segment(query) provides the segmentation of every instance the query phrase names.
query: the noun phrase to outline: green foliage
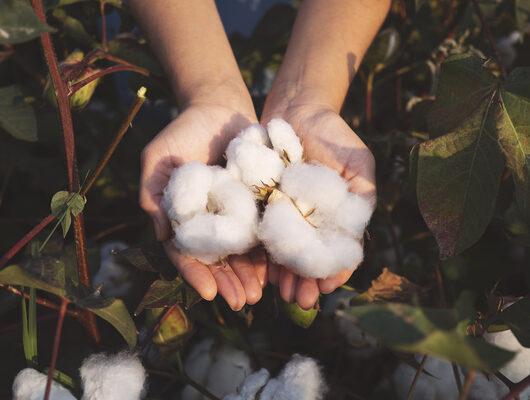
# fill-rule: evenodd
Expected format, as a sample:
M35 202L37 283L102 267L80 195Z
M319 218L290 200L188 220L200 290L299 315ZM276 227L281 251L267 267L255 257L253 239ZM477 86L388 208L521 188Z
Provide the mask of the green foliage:
M5 0L0 2L0 44L17 44L39 37L40 33L52 31L52 28L42 23L35 14L28 1L24 0Z
M490 222L494 212L504 163L503 152L514 177L517 201L524 215L528 217L529 187L528 160L530 135L525 118L528 111L528 71L524 69L514 70L505 83L498 79L486 68L484 61L473 55L466 54L449 58L443 65L435 102L429 115L430 129L436 137L421 144L418 155L417 191L419 208L427 224L437 239L442 259L459 254L477 242Z
M9 85L11 86L0 87L0 127L17 139L28 141L37 141L37 123L34 111L25 98L19 85Z
M86 203L86 198L78 193L70 193L66 191L58 191L52 198L50 208L51 206L51 213L58 218L58 223L60 222L63 232L63 237L66 237L71 224L72 217L75 217L81 213Z
M440 357L467 367L491 372L496 370L510 360L514 354L491 345L479 339L467 335L466 328L470 317L462 314L460 309L439 309L420 307L396 303L386 303L352 307L346 310L346 314L352 316L360 328L377 339L383 344L397 351L425 354Z
M299 326L305 329L307 329L312 325L318 314L319 310L317 307L306 310L302 309L298 304L294 303L290 303L282 301L283 310L286 315L294 324Z

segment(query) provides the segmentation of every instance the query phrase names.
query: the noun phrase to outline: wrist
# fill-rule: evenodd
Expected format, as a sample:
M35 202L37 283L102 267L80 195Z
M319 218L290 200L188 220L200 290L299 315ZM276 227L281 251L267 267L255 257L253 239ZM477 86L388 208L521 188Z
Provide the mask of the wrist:
M200 105L211 105L215 106L222 105L223 107L232 109L247 116L254 116L255 120L255 113L251 97L242 79L238 77L223 77L219 77L205 81L195 82L191 82L176 88L175 92L179 106L183 108Z
M288 81L277 80L274 84L266 100L261 119L264 124L274 117L280 117L285 119L296 115L302 110L307 111L309 110L315 112L322 111L339 113L342 105L342 100L335 99L329 95L329 90L314 84L308 84L302 81L292 80L294 81Z

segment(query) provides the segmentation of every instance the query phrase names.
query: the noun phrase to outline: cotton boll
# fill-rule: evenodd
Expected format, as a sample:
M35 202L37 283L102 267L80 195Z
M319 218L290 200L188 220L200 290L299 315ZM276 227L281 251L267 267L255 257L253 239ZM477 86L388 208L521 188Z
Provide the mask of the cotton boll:
M92 355L85 360L80 368L80 372L84 391L83 400L139 400L143 394L144 384L146 377L146 373L140 361L137 356L128 352L122 352L115 355L108 355L101 353Z
M246 185L250 187L267 185L271 186L278 182L285 167L284 163L278 154L273 150L261 144L238 137L231 141L226 151L227 163L227 168L235 177L239 179Z
M413 397L414 400L457 400L459 395L454 376L453 368L450 362L430 356L424 364L424 370L430 374L422 373L419 377L416 384ZM489 379L479 372L476 376L470 391L469 400L496 400L500 398L508 392L508 388L493 376ZM398 398L403 400L407 399L408 391L416 373L416 369L405 363L401 363L395 371L391 379ZM462 382L465 378L465 374L461 370L460 375ZM528 400L526 397L521 399ZM419 359L420 355L415 358Z
M281 155L287 154L288 159L292 163L296 163L302 160L303 153L303 149L299 138L294 131L290 124L282 119L272 119L267 125L267 131L274 150Z
M334 212L347 197L348 193L348 188L347 184L340 176L337 172L325 166L303 163L291 165L287 167L281 178L280 185L281 190L293 199L296 203L300 202L306 204L305 208L315 208L325 213L329 213Z
M297 400L301 399L308 400L322 400L327 389L327 386L317 363L314 359L295 354L276 379L271 379L264 389L259 400Z
M514 382L518 382L520 381L530 374L530 348L526 348L521 345L513 334L511 330L506 330L504 331L484 334L484 339L488 342L509 351L516 352L515 357L499 370L499 371L509 379Z
M238 136L240 138L244 141L247 141L262 145L269 146L270 142L267 132L260 124L255 123L246 128L239 133Z
M246 252L256 244L256 233L258 217L257 206L252 192L242 183L234 179L228 171L216 166L209 166L196 162L192 162L184 165L173 172L170 180L164 192L164 206L167 211L175 233L174 243L183 253L206 263L213 263L231 254L240 254Z
M95 287L101 286L103 294L107 297L123 297L129 293L133 285L131 280L132 276L129 266L120 262L120 258L112 253L128 248L128 244L118 241L114 242L108 242L102 245L100 249L100 266L98 271L93 277L92 282Z
M267 206L258 229L258 236L273 259L280 264L285 265L298 274L306 277L323 278L333 275L343 270L356 268L363 258L362 246L352 238L332 229L317 229L307 222L296 207L290 200L284 198L271 203Z
M252 374L251 364L250 359L246 353L229 346L216 347L213 339L205 339L194 347L185 361L184 367L186 372L192 379L205 387L214 395L221 398L236 392L238 387L244 382L246 377ZM199 392L189 385L184 388L181 396L183 400L206 400Z
M46 386L47 376L31 368L26 368L19 372L14 380L12 388L13 396L13 400L42 400L44 397ZM74 396L65 388L53 380L49 398L51 400L76 400Z
M209 191L212 184L213 176L213 170L206 165L196 161L185 164L178 168L174 169L170 177L168 184L164 190L162 202L162 206L166 211L170 220L174 220L180 223L185 222L197 213L202 212L206 209Z
M248 376L247 377L240 388L238 390L238 394L233 394L224 398L224 400L255 400L257 394L267 383L269 379L270 375L266 369L263 368L258 371Z
M352 234L355 238L359 239L363 237L364 231L369 221L373 211L373 206L368 200L361 196L349 193L345 200L336 208L335 214L333 219L336 224L343 229Z

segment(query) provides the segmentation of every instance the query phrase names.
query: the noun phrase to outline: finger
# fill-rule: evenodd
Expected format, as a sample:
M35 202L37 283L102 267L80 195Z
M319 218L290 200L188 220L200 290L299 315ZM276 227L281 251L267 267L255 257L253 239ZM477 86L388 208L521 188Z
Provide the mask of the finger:
M270 259L268 259L268 275L269 281L272 285L276 286L279 284L280 270L280 266Z
M168 240L171 233L171 229L169 221L165 213L162 209L160 205L163 193L163 189L167 183L174 165L169 161L161 160L147 147L142 154L141 171L139 194L139 203L141 207L153 220L156 238L160 241Z
M208 267L194 259L180 254L173 244L169 241L164 243L164 247L167 254L170 259L185 280L206 300L213 300L217 293L217 285L213 276Z
M266 287L267 281L267 257L266 252L262 249L255 249L249 253L250 258L254 266L258 280L262 288Z
M284 301L291 303L295 300L296 288L298 277L284 267L281 267L279 280L280 294Z
M307 310L313 307L316 303L318 299L320 292L316 279L306 278L299 277L296 290L296 302L302 309Z
M318 285L321 293L328 294L332 292L339 287L347 282L351 276L353 272L348 270L345 270L334 276L324 279L318 279Z
M229 265L225 263L223 264L219 263L214 265L209 266L209 268L212 273L217 285L218 292L226 301L231 309L238 312L246 303L246 297L244 289L239 279Z
M233 271L237 276L244 290L247 304L255 304L261 299L262 293L262 288L260 283L254 266L249 255L236 255L229 257L228 261Z

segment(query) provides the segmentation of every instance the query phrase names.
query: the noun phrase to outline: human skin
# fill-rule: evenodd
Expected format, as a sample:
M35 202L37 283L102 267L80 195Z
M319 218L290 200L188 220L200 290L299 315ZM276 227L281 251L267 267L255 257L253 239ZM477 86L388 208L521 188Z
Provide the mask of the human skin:
M246 255L230 257L227 263L207 266L194 259L180 254L171 242L171 230L169 220L160 205L163 190L173 169L186 162L196 160L212 164L219 162L228 143L240 130L257 121L251 98L242 78L219 17L213 0L190 1L132 0L129 3L147 35L151 45L165 69L178 102L180 115L159 133L145 148L142 154L139 203L152 219L157 239L164 242L166 252L186 281L195 288L204 299L211 300L219 293L233 310L240 310L246 303L253 304L261 299L263 286L267 283L267 260L263 252L256 251Z
M213 0L190 1L130 0L130 5L144 29L168 76L179 105L180 115L157 135L146 147L142 155L142 172L140 186L140 206L152 217L157 239L163 241L168 255L185 279L206 299L213 299L218 292L223 296L232 309L237 310L260 299L268 275L271 282L279 285L282 297L287 301L297 301L302 308L314 307L320 293L329 293L348 280L352 272L347 272L319 281L295 276L286 268L267 261L263 252L257 251L247 255L229 257L228 264L207 266L180 254L169 240L171 233L169 221L160 206L161 195L172 169L188 161L197 160L213 164L219 161L228 142L243 128L257 120L250 96L244 84L215 7ZM265 123L276 116L289 121L303 141L306 158L325 164L338 171L348 180L351 191L363 194L375 202L375 165L371 152L340 117L339 112L347 91L363 56L384 19L389 7L390 0L303 0L285 57L266 102L261 122Z
M271 118L282 118L291 124L301 139L306 160L318 162L336 170L347 180L351 192L362 194L375 205L376 190L375 181L375 164L373 156L368 148L339 115L347 91L365 53L384 20L390 6L390 0L304 0L301 5L284 59L266 101L260 123L265 125ZM287 266L281 266L271 263L268 273L270 282L279 286L280 294L285 301L291 302L296 301L304 310L313 307L321 293L330 293L350 279L352 272L346 271L325 279L311 279L298 276L289 270Z

